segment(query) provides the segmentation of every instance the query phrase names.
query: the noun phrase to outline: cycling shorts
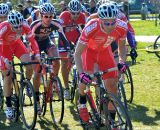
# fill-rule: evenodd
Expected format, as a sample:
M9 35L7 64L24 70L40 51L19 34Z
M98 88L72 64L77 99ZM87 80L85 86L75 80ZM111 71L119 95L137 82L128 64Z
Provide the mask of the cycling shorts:
M82 57L82 63L84 71L89 72L87 71L91 72L94 72L94 65L96 64L98 65L98 69L101 71L103 71L111 68L116 67L116 63L114 59L113 54L110 47L107 48L110 48L108 52L108 50L104 50L102 51L96 52L90 49L87 49L83 52ZM116 78L117 78L118 74L118 71L114 71L107 73L103 75L103 79Z
M28 54L28 51L22 41L20 39L15 42L10 44L9 45L4 43L3 46L3 50L2 55L3 57L8 59L10 62L12 59L13 54L15 56L16 56L19 60L21 56L25 54ZM2 70L6 70L6 67L3 61L1 61L1 64L0 69Z

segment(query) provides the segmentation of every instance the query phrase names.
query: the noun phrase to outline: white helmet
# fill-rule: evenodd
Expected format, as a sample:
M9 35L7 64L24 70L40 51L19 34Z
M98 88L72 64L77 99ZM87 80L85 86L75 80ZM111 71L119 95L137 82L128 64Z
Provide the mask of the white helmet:
M24 21L23 15L19 12L14 10L12 11L10 11L8 15L8 21L12 26L17 27L22 25Z
M68 3L68 7L71 12L80 12L82 7L81 8L81 3L77 0L72 0Z
M39 9L40 9L40 13L43 14L49 13L50 14L54 14L55 12L55 10L54 6L50 3L43 3L45 4L41 5Z
M9 11L9 8L7 4L1 3L0 6L0 16L7 16Z
M43 3L48 3L50 1L46 0L39 0L39 6L45 4Z
M117 9L116 5L115 5L111 3L104 3L106 4L102 4L98 9L98 14L99 18L104 19L112 19L116 18L117 13Z

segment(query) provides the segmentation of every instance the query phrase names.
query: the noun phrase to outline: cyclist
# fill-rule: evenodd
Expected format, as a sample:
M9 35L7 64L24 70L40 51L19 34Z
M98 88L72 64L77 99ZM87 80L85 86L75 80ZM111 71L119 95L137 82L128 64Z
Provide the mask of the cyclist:
M127 31L127 23L121 20L116 18L117 12L117 8L114 4L110 3L105 3L107 4L102 4L98 9L98 18L96 18L88 22L83 30L79 39L77 45L74 56L76 65L80 76L79 91L80 95L78 108L80 113L80 117L84 122L88 122L89 120L89 116L88 111L86 107L86 97L84 92L85 86L86 85L91 82L91 77L87 74L89 74L93 73L94 69L94 65L97 64L99 69L99 70L103 71L107 69L112 68L117 66L112 52L110 44L114 41L118 41L119 65L118 63L119 69L119 70L124 72L126 70L125 57L126 59L125 48L125 42ZM116 94L117 92L117 83L118 73L117 71L113 71L102 76L109 92ZM112 107L110 104L109 108L112 112L111 114L114 119L115 113L112 109Z
M44 4L40 6L41 19L35 21L31 24L32 32L34 33L36 41L37 41L40 51L40 52L44 51L48 56L54 57L58 57L59 55L56 45L51 41L49 36L54 30L58 31L59 35L59 36L63 41L66 44L64 45L68 45L69 44L63 32L62 26L61 25L58 20L53 19L55 13L55 9L53 5L49 3L44 3ZM39 73L40 69L36 69L36 70L33 80L34 78L33 83L36 89L35 91L37 98L37 102L39 102L39 95L40 77L41 75L40 71ZM53 64L53 69L54 75L58 75L59 67L59 61L54 61ZM38 104L39 109L38 113L41 114L41 109L39 105Z
M77 41L80 35L80 31L79 26L80 26L82 30L85 24L85 16L81 11L81 5L79 1L77 0L71 0L68 5L68 10L70 11L65 11L61 13L59 17L60 21L62 21L62 24L64 31L66 37L69 42L72 43L76 44ZM71 66L68 65L70 61L70 59L62 59L61 62L61 70L64 83L65 87L64 94L64 98L68 100L70 99L69 87L68 83L68 79ZM62 57L66 57L68 53L67 53L65 48L64 47L65 43L63 42L59 39L59 43L58 46L60 54Z
M134 30L131 25L124 13L119 9L118 9L117 18L122 20L126 22L127 22L128 29L127 34L127 39L129 44L131 48L130 55L132 59L136 59L136 58L138 55L136 51L136 45L135 34ZM97 4L97 8L98 7L102 4L111 2L112 3L116 5L118 7L118 4L115 2L107 0L99 0ZM97 15L99 14L95 13L93 14L88 17L88 21L91 19L96 18L99 16ZM115 45L111 44L116 48L115 46L117 45L113 44Z
M20 37L24 34L27 36L29 41L30 41L32 49L35 52L37 60L39 60L39 49L36 41L35 40L30 28L28 24L25 22L23 17L22 14L14 10L12 11L10 11L8 15L8 20L1 23L0 26L0 40L1 46L0 50L1 62L1 67L2 73L4 77L4 95L6 98L6 117L9 119L13 118L14 114L12 107L11 100L12 78L10 74L8 77L7 73L9 68L9 61L13 60L12 59L12 56L13 54L23 62L26 62L31 61L29 52L27 50L21 40ZM30 80L32 75L32 67L30 66L26 66L26 78Z
M40 11L41 10L37 9L33 11L32 11L30 16L27 18L27 22L30 24L34 21L40 18ZM39 0L39 7L45 3L49 3L48 0Z
M31 12L31 16L27 19L27 22L30 24L34 21L41 18L40 9L39 9L41 5L43 5L45 3L49 3L49 0L39 0L39 8ZM50 34L50 38L55 44L55 37L53 33ZM54 18L56 18L56 16L54 13Z

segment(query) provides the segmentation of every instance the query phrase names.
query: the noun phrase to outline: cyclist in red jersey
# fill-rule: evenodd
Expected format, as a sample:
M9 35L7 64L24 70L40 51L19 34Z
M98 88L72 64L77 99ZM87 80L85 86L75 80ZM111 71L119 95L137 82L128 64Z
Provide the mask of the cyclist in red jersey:
M23 17L21 13L18 12L13 10L14 11L9 12L8 17L8 21L5 21L0 24L0 40L1 46L2 46L0 51L1 59L1 67L2 73L4 77L4 95L6 98L6 117L10 119L14 116L14 115L11 102L11 93L12 83L12 79L11 75L7 76L7 74L9 67L9 61L13 60L12 59L12 55L14 55L23 62L26 62L31 61L30 55L21 40L20 37L25 34L28 38L29 42L30 41L32 49L35 52L36 56L36 57L39 61L39 49L36 41L35 40L30 28L28 24L25 22ZM30 80L32 75L32 66L26 66L26 78Z
M116 18L117 16L117 18L122 20L126 22L128 27L127 35L127 39L129 44L131 48L130 55L132 59L136 59L137 55L138 57L136 50L136 46L135 33L133 28L125 15L119 8L118 10ZM114 4L118 7L119 6L116 2L107 0L99 0L97 4L97 8L98 7L102 4L106 3L110 3L110 2ZM96 18L99 16L97 15L99 14L95 13L89 16L87 21L89 21L91 19ZM112 44L113 50L116 50L117 45L114 43Z
M119 64L119 66L120 71L125 71L126 69L125 58L126 58L125 49L125 42L127 31L127 23L121 20L116 18L117 13L117 9L115 5L110 3L105 3L107 4L102 4L98 9L98 18L93 19L88 22L83 30L79 39L77 45L74 56L76 64L79 74L80 78L79 89L80 95L78 108L79 108L80 115L81 119L85 122L89 122L89 116L88 111L86 107L86 97L84 91L86 83L87 84L91 82L91 77L87 74L89 74L93 73L95 64L98 65L98 69L102 71L112 68L117 66L110 46L113 41L118 41ZM118 71L114 71L108 73L102 76L107 87L107 90L112 93L117 94L117 87ZM112 110L112 106L110 104L109 109L113 111L112 116L115 116L115 112Z
M68 10L70 11L65 11L61 13L59 17L62 23L62 24L64 31L66 37L69 42L72 43L76 44L77 41L80 35L80 31L79 26L80 26L82 30L85 24L85 16L81 11L81 5L79 1L77 0L71 0L68 5ZM70 99L70 96L68 82L68 78L71 66L68 66L69 60L63 59L61 63L61 70L64 83L65 87L64 96L65 99ZM66 49L64 47L65 42L64 44L60 39L58 46L60 54L62 57L66 57L67 55Z

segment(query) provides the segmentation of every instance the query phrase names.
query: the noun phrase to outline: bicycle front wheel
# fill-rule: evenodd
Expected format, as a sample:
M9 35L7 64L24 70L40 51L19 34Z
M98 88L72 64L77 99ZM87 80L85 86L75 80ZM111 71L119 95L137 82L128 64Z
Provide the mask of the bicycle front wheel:
M132 76L131 72L129 67L127 67L127 69L125 73L123 75L122 73L122 78L124 76L123 82L124 88L124 90L126 94L126 98L127 102L132 103L134 95L134 88Z
M34 90L32 85L30 81L29 80L25 80L22 84L21 82L20 95L20 99L19 97L20 103L20 107L22 120L26 128L30 130L34 129L36 123L37 115L37 104Z
M160 37L159 35L155 41L153 46L155 51L155 55L159 58L160 58Z
M103 104L103 109L101 110L101 114L102 122L108 130L111 130L115 128L122 130L132 130L132 126L131 121L130 119L127 111L123 105L119 98L116 98L118 97L112 94L108 93L106 99L106 100ZM112 110L108 110L109 106L110 105L112 106ZM114 113L114 117L113 115Z
M51 78L50 85L52 85L52 90L49 91L52 91L52 94L50 98L50 109L52 120L54 124L58 123L62 123L63 118L64 114L64 101L63 90L61 82L58 76L54 77L52 80Z
M4 101L3 88L3 77L1 72L0 75L0 109L3 109Z

